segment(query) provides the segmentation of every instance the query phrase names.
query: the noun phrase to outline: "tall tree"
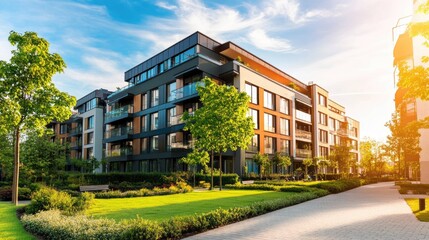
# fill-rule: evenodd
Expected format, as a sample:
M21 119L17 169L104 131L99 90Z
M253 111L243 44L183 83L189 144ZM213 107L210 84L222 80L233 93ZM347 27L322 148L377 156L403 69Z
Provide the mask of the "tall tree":
M350 151L351 147L347 145L343 140L341 145L335 145L332 149L331 153L329 157L333 165L336 166L341 174L348 176L350 167L352 165L351 160L351 156Z
M253 156L253 161L259 166L260 178L261 180L263 175L266 171L271 165L271 163L270 162L267 154L262 154L259 152Z
M180 162L184 163L188 165L189 170L191 170L193 174L193 187L195 187L195 178L196 170L198 165L202 165L204 168L210 160L209 155L206 151L199 151L198 149L194 148L192 152L188 153L188 155L187 156L180 159Z
M238 148L246 148L250 142L253 135L253 122L251 118L247 116L249 97L245 92L239 92L234 86L219 85L207 77L203 79L201 84L196 87L203 106L195 111L193 115L185 113L183 117L186 123L185 130L189 129L192 135L197 139L196 146L199 149L203 149L211 153L211 189L213 186L213 167L214 153L219 153L220 189L222 189L222 154L228 150L234 151Z
M16 46L16 50L12 50L12 56L9 62L4 61L0 61L0 131L11 131L14 135L14 166L12 196L12 202L18 205L18 192L20 157L20 135L28 130L36 129L40 130L48 123L54 119L62 122L71 116L71 107L76 104L76 99L65 93L58 90L52 82L52 78L54 74L62 72L66 66L63 60L59 54L49 52L49 44L45 39L41 38L34 32L26 32L23 34L11 31L8 39L12 46Z
M292 164L291 159L289 156L284 154L280 152L276 152L273 157L273 161L276 165L277 167L281 168L283 174L283 169L286 169L287 171L287 167L288 167Z
M10 180L12 179L13 165L13 158L14 160L13 151L13 134L11 133L1 133L0 131L0 181Z

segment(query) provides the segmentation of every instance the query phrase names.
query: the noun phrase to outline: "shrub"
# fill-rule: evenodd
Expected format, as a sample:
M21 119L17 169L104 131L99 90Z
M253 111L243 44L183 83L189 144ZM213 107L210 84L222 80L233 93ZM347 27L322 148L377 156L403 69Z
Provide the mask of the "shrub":
M358 187L362 185L361 181L358 179L342 179L344 180L340 180L329 182L324 182L313 185L313 187L314 187L326 190L330 192L331 193L337 193L352 189Z
M110 198L121 198L140 197L158 195L164 195L182 193L192 192L193 191L192 187L191 187L184 182L180 182L176 185L172 185L168 188L160 188L156 187L152 190L147 189L143 188L139 190L135 191L129 191L123 192L116 190L111 191L99 192L95 193L95 197L100 199L105 198L103 199Z
M267 184L242 184L238 183L238 184L231 185L231 184L226 185L225 187L230 189L247 190L255 190L272 191L276 191L280 188L279 187Z
M25 207L25 213L33 214L39 212L53 209L57 209L64 212L68 214L73 214L87 209L90 205L94 197L94 193L83 193L77 197L73 197L68 193L55 190L55 189L45 187L32 194L31 203Z
M235 184L239 182L239 177L237 174L233 173L234 174L223 174L222 177L222 183L223 185L230 184ZM211 181L211 175L209 174L202 174L198 173L195 175L196 181L197 182L198 182L202 181L210 183ZM214 175L214 185L219 185L219 175L217 174L218 175Z
M128 220L121 223L126 226L128 226L122 235L122 239L160 239L163 233L163 229L158 222L151 221L139 218L136 219Z
M5 187L0 187L0 200L7 201L13 200L12 199L12 187L10 186L3 186ZM18 192L18 199L21 200L30 200L31 198L31 194L32 192L30 188L23 187L19 187Z

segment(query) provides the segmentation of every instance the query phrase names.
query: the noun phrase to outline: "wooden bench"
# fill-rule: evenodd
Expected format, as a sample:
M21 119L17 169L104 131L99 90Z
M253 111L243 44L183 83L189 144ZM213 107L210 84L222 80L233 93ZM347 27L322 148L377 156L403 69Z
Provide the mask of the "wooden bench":
M80 186L79 188L81 192L98 191L104 191L109 190L109 185L88 185L84 186Z
M245 180L241 182L243 183L241 184L254 184L254 180Z

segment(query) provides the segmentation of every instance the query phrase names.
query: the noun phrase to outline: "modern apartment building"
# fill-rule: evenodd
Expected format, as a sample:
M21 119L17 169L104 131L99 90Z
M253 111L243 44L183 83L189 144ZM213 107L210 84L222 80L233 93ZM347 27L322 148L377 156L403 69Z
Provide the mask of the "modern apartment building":
M426 40L421 36L411 37L407 28L403 33L399 35L396 41L393 54L394 56L394 66L397 67L401 62L405 62L411 68L421 65L428 67L428 63L422 63L422 56L429 56L429 48L423 44ZM429 101L423 101L418 98L408 99L410 98L404 98L407 89L401 88L397 88L395 95L395 104L397 109L399 110L401 125L405 125L413 121L421 120L429 116ZM419 156L411 153L405 153L405 159L408 166L414 162L420 162L420 177L421 183L429 183L429 129L419 129L420 136L419 143L421 150ZM429 21L429 16L422 13L417 13L417 7L426 2L423 0L413 0L414 15L411 18L411 23L424 22ZM407 169L411 172L411 168Z
M55 137L59 139L63 143L68 143L69 147L67 155L67 159L90 159L93 157L100 161L104 158L104 146L103 142L104 130L104 119L107 96L112 93L105 89L98 89L79 99L75 107L76 112L66 121L61 123L53 122L49 125L55 132ZM68 161L67 170L73 170L72 165ZM101 165L95 172L101 172Z
M240 91L247 92L250 97L249 112L255 124L255 134L248 149L227 152L223 158L225 162L223 171L243 174L244 168L249 172L257 172L258 168L251 158L258 152L272 155L277 151L293 156L294 163L291 169L301 166L302 160L308 157L326 157L334 145L344 143L353 146L352 152L355 159L359 160L358 148L359 142L359 122L346 116L344 107L329 99L328 91L315 84L305 84L254 55L232 42L219 43L198 31L156 55L125 72L125 81L127 86L109 95L107 111L105 118L106 128L106 151L111 171L158 171L162 172L184 170L184 166L179 163L179 159L187 154L191 149L193 140L191 134L183 130L184 125L181 119L183 112L193 112L201 106L195 85L206 75L222 84L234 85Z

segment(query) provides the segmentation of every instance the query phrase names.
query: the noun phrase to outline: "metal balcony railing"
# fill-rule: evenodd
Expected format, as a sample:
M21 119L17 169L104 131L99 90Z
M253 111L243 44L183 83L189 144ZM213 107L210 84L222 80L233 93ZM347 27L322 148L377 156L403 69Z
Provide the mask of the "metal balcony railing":
M296 151L296 157L303 157L301 158L311 157L312 151L308 149L301 149L297 148Z
M70 130L70 134L82 134L82 126L78 126L78 127L73 128Z
M296 129L295 134L296 138L309 140L311 141L312 139L311 132L299 129Z

